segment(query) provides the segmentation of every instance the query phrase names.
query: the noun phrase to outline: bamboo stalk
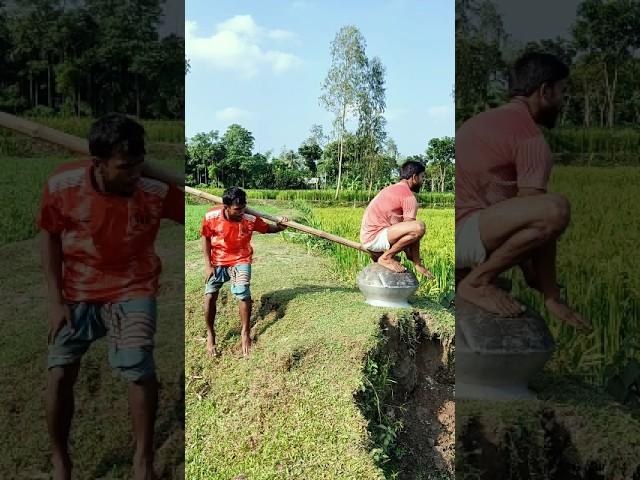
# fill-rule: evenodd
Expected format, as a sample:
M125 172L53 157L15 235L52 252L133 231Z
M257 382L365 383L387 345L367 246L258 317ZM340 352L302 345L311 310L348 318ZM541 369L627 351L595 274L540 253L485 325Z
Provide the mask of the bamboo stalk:
M0 126L16 131L20 133L58 145L62 146L74 152L84 154L89 154L89 150L88 141L79 137L65 133L60 131L4 112L0 112Z
M60 131L4 112L0 112L0 126L14 130L32 137L46 141L66 148L74 152L85 154L89 154L89 148L87 140ZM291 228L367 253L368 251L359 243L292 221L282 223ZM222 198L201 191L185 185L184 191L193 195L218 204L222 204ZM275 223L279 223L279 217L269 215L247 207L246 212L269 220ZM183 187L179 183L177 187Z
M365 247L361 244L305 225L292 221L282 222L282 224L305 233L319 237L363 252L368 253ZM195 196L218 204L222 204L222 198L196 189L185 185L185 192ZM246 208L246 213L267 219L275 223L279 223L279 217L257 211L250 208Z

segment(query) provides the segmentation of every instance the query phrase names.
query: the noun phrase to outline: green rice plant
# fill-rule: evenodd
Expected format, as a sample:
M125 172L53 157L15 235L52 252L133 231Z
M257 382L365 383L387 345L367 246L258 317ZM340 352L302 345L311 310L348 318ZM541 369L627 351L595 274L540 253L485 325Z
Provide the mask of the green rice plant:
M334 206L338 203L364 205L370 201L377 192L373 192L352 190L345 190L341 191L337 200L335 198L335 191L330 189L306 190L283 190L245 189L249 199L270 200L275 200L283 202L292 202L301 201L314 203L324 203ZM422 206L430 208L453 208L455 195L451 192L422 192L416 195L419 202ZM215 188L199 186L198 188L214 195L221 196L224 190L223 188Z
M640 278L636 269L637 246L640 242L640 231L637 227L638 204L637 187L640 183L640 169L632 167L605 168L560 166L555 168L551 181L551 190L564 194L570 200L572 213L571 222L566 232L559 240L557 266L559 283L565 286L565 294L571 305L592 322L593 332L587 335L577 334L573 328L559 322L545 314L550 329L559 346L550 366L559 372L577 374L589 382L602 385L608 380L607 367L617 363L629 361L633 355L640 359L640 352L628 351L623 359L617 358L625 339L637 338L640 331ZM540 311L545 312L541 295L528 289L519 273L514 273L514 293Z
M448 306L453 298L454 286L454 209L420 209L418 218L424 221L427 227L427 233L421 244L421 255L425 266L435 275L435 279L430 280L422 279L419 275L420 285L417 294L428 297L432 301ZM351 208L338 207L328 208L313 208L299 204L295 206L303 213L300 221L308 225L355 241L359 241L360 224L364 211L363 207ZM337 244L294 232L288 232L287 237L293 240L305 243L311 248L321 249L332 256L336 273L347 281L354 282L358 272L372 261L365 253ZM415 272L410 262L404 263Z

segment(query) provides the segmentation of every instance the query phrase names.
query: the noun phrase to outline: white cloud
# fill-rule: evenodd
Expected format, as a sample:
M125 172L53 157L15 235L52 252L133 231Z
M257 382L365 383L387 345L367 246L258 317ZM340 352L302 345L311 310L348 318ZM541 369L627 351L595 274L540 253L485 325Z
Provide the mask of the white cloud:
M276 73L281 73L294 68L301 64L301 59L294 54L280 50L265 48L264 43L270 40L285 42L295 38L295 34L281 29L268 30L259 26L250 15L238 15L217 24L215 33L209 36L200 34L197 22L189 20L185 21L185 44L186 53L194 68L196 63L201 61L219 70L230 71L235 71L248 78L255 76L263 68L267 68Z
M435 119L448 119L453 117L454 112L452 107L448 105L438 105L436 106L432 106L428 107L427 112L428 116Z
M228 107L221 110L215 111L215 116L218 120L228 122L238 122L251 119L254 115L252 112L235 107Z

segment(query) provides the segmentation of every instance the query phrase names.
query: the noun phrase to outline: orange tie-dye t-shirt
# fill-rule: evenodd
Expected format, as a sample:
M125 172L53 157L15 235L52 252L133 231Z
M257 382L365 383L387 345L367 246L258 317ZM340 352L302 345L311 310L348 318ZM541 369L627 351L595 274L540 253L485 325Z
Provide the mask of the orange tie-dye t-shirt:
M223 207L214 207L206 213L201 226L201 235L211 239L211 250L210 257L212 266L223 266L227 267L242 264L251 264L253 251L251 244L252 232L257 231L263 234L269 232L269 226L262 218L245 213L239 222L229 220L225 218Z
M552 157L550 149L540 129L533 120L526 104L517 99L505 105L482 113L465 122L457 131L455 140L456 152L456 188L455 195L457 224L475 212L507 199L517 196L519 188L546 189L552 166Z
M38 220L39 228L61 236L63 259L63 297L69 302L114 302L157 295L161 263L154 246L161 219L166 218L184 224L184 193L174 186L144 177L140 179L133 196L125 197L102 193L96 190L92 181L92 164L89 160L61 165L50 177L45 185Z

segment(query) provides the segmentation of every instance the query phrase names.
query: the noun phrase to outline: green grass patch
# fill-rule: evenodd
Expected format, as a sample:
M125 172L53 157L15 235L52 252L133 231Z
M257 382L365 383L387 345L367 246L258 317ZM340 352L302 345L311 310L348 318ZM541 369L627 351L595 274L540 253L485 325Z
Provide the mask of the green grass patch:
M278 478L300 479L387 478L383 469L390 444L384 445L385 437L375 434L375 427L364 414L375 395L385 399L390 383L380 377L371 357L381 342L380 320L385 310L367 306L358 290L331 273L331 260L293 243L284 242L282 235L254 235L252 335L256 338L251 355L245 359L239 353L239 318L236 303L225 285L218 300L217 336L224 353L220 359L210 360L205 353L205 328L202 310L203 290L203 263L198 241L186 241L186 392L187 444L186 476L193 479ZM366 392L364 404L359 406L354 398L358 392ZM453 333L453 320L449 313L449 332ZM188 206L196 218L198 206ZM376 386L375 394L369 389L369 382Z
M261 190L247 189L247 198L254 200L271 200L291 202L297 201L301 201L334 205L341 203L347 203L366 204L379 192L373 191L342 190L336 200L335 195L335 190L328 189L308 190ZM451 192L422 192L417 195L419 203L425 207L434 208L453 208L455 195ZM196 188L218 196L222 195L224 189L207 187L201 185Z

